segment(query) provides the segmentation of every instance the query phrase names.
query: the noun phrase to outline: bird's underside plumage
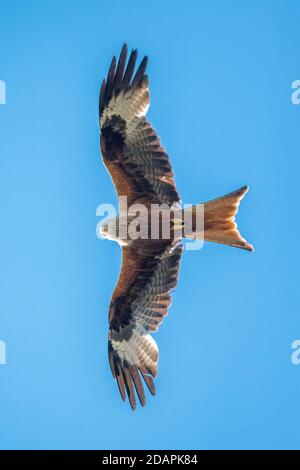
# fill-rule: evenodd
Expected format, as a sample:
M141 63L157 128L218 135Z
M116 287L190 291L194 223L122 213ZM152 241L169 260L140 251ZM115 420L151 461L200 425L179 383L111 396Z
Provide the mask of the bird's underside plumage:
M109 311L109 360L113 376L117 381L123 401L128 396L132 408L136 408L136 393L142 405L146 402L142 379L152 393L156 394L153 378L157 375L158 348L151 335L158 327L167 313L171 302L170 291L176 287L182 248L180 240L171 239L167 240L138 240L127 246L122 246L122 266L118 282L112 296ZM170 162L157 134L145 117L150 103L148 78L146 74L147 56L142 60L135 74L137 51L133 49L127 62L127 46L124 44L117 64L116 57L112 60L106 80L103 80L100 92L99 109L101 136L101 149L104 163L113 180L118 196L126 196L128 205L139 202L148 206L153 203L164 204L176 209L180 208L180 198L175 185L174 176ZM253 249L240 235L234 222L239 202L248 189L244 188L209 203L205 222L207 226L207 239L243 248Z

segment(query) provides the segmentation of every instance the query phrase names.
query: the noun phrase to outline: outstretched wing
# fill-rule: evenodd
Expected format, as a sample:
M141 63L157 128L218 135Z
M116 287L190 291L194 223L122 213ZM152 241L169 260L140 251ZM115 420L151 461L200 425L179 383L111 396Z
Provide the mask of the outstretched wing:
M150 124L145 118L150 102L148 78L145 72L148 60L145 55L134 76L135 65L137 57L137 50L132 51L126 67L127 53L127 45L124 44L117 64L114 56L108 73L107 80L103 80L100 92L99 110L101 133L101 147L104 163L112 177L118 196L127 196L129 205L139 198L150 198L158 203L172 205L179 202L180 198L176 189L173 173L169 158L161 144L158 136Z
M117 381L123 401L128 396L132 409L136 407L135 390L139 398L141 405L145 406L145 395L141 378L143 378L151 393L155 395L155 387L152 377L157 376L158 348L150 333L156 331L167 313L171 302L170 291L176 287L182 248L181 244L165 247L153 257L146 257L129 247L122 247L122 267L118 283L111 300L109 317L110 321L109 334L109 359L112 372L114 377Z

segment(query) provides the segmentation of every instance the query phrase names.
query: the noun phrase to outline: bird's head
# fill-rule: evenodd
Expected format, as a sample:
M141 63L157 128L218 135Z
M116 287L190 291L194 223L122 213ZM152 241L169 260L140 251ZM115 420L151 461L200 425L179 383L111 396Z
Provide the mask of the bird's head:
M101 236L107 239L112 240L116 240L116 242L118 238L117 235L117 225L116 223L117 219L115 218L114 218L107 220L101 224L100 228L100 232Z
M111 240L116 241L121 245L128 245L127 234L127 219L124 221L118 217L114 217L102 223L99 230L102 237Z
M100 232L101 236L106 237L108 232L108 223L105 223L101 224L100 228Z

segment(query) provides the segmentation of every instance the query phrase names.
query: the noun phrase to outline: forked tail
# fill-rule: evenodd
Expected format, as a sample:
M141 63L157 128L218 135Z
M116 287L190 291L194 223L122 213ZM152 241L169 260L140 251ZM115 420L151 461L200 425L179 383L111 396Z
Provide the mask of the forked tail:
M204 203L204 240L242 248L253 252L253 246L246 241L239 233L235 219L239 206L241 200L248 191L248 186L245 186L240 189L218 198ZM188 231L184 230L184 237L194 239L203 239L203 227L202 232ZM190 207L183 212L192 211L192 215L193 219L196 215L197 206ZM193 228L196 225L193 221Z

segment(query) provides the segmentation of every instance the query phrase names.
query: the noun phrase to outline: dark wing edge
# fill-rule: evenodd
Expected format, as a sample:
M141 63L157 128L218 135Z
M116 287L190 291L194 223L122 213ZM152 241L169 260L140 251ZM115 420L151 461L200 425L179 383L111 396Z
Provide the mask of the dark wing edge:
M163 255L157 259L155 264L151 259L148 272L144 265L141 270L137 272L134 280L129 287L127 291L112 300L111 306L112 310L110 321L109 340L108 347L109 361L113 376L117 381L119 391L123 401L128 397L132 410L136 409L136 393L142 406L146 405L146 398L141 378L146 384L151 394L155 395L156 391L153 379L157 374L158 350L156 343L150 334L156 331L167 313L171 302L171 292L177 286L180 261L182 253L182 245L178 244L165 250Z
M134 76L134 72L137 58L137 49L133 49L130 56L126 67L126 62L128 50L127 44L124 42L119 58L118 65L115 56L113 58L108 73L107 78L102 81L99 98L99 117L101 117L105 108L109 103L112 97L117 95L122 91L126 91L129 87L132 88L139 87L146 77L145 73L148 61L148 57L144 56Z
M141 406L145 406L146 400L143 384L140 377L142 376L152 396L156 394L156 390L154 382L151 376L143 372L139 367L131 365L121 360L117 353L114 350L110 340L108 344L109 358L109 362L113 376L117 381L119 391L123 401L125 401L127 395L132 409L136 409L136 404L135 389L139 399Z

